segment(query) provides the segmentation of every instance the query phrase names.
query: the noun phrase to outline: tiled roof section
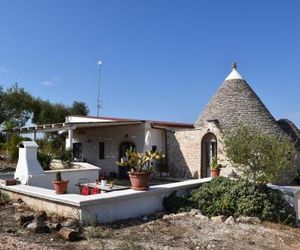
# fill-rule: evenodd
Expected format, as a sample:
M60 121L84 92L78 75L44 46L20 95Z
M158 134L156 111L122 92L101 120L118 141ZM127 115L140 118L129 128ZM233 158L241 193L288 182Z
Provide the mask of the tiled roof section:
M274 118L260 99L244 79L231 79L229 80L225 80L217 92L210 101L195 123L195 127L202 127L210 120L217 120L221 129L225 131L235 129L240 123L259 128L267 134L283 137L287 136L281 129Z

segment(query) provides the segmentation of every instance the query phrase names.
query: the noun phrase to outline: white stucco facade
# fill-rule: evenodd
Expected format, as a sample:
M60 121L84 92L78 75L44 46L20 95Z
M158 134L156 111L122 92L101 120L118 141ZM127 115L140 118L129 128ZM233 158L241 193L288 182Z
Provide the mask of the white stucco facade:
M164 130L152 128L149 123L139 123L141 124L125 125L103 126L96 127L82 128L75 129L72 134L73 138L72 143L81 143L82 151L82 156L87 162L99 167L107 173L114 172L118 173L118 168L115 163L115 162L120 160L120 145L125 142L129 142L134 144L137 151L142 152L152 149L152 146L156 146L157 150L165 152L165 134ZM104 159L100 159L99 154L99 143L104 143Z

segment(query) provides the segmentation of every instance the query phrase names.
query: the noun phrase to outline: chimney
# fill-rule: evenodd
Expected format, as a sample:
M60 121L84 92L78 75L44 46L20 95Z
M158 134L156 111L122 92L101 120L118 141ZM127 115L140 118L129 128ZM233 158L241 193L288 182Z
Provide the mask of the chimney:
M19 156L17 165L16 170L14 176L15 179L18 178L22 184L27 184L28 180L31 175L39 174L43 174L45 172L44 171L39 163L37 159L37 150L38 146L36 142L32 141L23 141L18 144L19 150Z

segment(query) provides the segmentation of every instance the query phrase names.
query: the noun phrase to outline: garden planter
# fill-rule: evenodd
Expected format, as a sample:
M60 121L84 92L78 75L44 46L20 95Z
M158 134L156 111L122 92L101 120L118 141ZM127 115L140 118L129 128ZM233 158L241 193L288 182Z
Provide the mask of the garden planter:
M68 183L70 181L66 180L61 180L63 181L53 181L53 183L56 194L63 194L67 193Z
M146 172L130 172L128 173L131 183L131 188L134 190L148 190L149 188L149 182L151 177L151 173Z
M220 176L220 169L211 169L211 177L216 177Z

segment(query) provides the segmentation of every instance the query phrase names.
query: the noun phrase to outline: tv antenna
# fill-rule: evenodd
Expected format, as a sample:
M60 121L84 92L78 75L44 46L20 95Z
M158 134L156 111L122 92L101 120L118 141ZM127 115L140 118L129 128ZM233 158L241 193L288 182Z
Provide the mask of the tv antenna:
M102 105L101 106L100 96L100 92L101 76L101 69L102 61L99 60L97 63L98 67L99 65L98 78L98 83L97 98L97 116L99 116L99 112L100 108Z

